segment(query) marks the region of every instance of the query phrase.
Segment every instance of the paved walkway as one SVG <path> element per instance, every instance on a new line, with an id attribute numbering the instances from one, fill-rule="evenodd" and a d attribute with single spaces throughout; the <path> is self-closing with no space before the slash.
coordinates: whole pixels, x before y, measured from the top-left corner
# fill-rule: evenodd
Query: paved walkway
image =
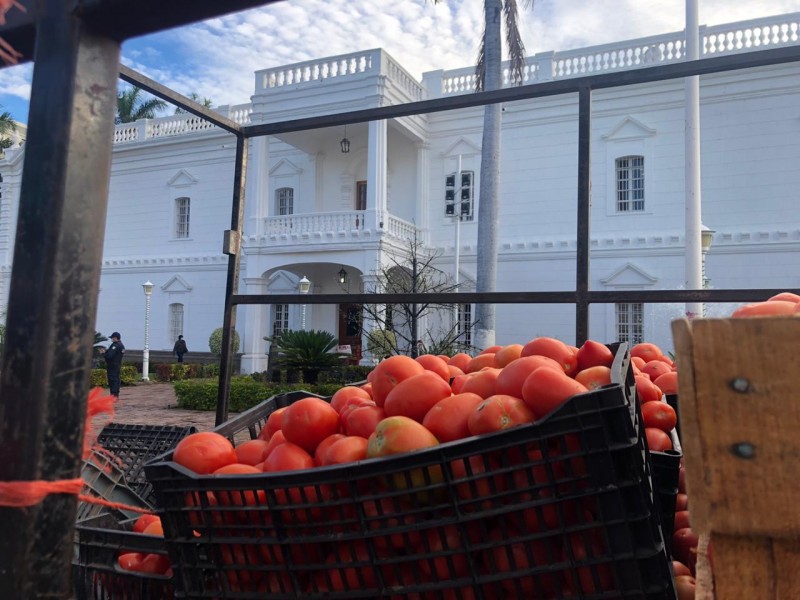
<path id="1" fill-rule="evenodd" d="M 136 385 L 122 387 L 115 411 L 114 423 L 124 424 L 195 426 L 199 432 L 214 429 L 215 411 L 202 411 L 188 410 L 177 408 L 177 401 L 172 384 L 160 383 L 141 383 Z"/>

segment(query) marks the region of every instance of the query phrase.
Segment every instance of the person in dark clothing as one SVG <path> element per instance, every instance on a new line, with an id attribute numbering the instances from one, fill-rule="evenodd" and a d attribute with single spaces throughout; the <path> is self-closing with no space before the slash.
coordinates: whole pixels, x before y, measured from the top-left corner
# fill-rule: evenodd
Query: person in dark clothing
<path id="1" fill-rule="evenodd" d="M 112 343 L 104 353 L 104 359 L 106 363 L 107 375 L 110 390 L 110 394 L 119 398 L 121 381 L 120 378 L 121 365 L 125 350 L 125 348 L 121 341 L 121 337 L 119 332 L 115 332 L 110 335 Z"/>
<path id="2" fill-rule="evenodd" d="M 173 350 L 173 354 L 177 356 L 178 363 L 183 363 L 183 357 L 188 351 L 186 343 L 182 335 L 179 335 L 177 340 L 174 345 Z"/>

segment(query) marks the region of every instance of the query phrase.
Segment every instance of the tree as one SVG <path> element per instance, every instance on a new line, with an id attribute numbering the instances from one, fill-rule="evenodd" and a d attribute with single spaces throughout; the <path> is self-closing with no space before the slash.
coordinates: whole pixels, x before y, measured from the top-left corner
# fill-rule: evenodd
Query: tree
<path id="1" fill-rule="evenodd" d="M 155 117 L 157 112 L 166 108 L 168 103 L 154 97 L 147 97 L 143 96 L 143 89 L 136 87 L 133 87 L 119 92 L 117 98 L 117 113 L 115 120 L 116 124 L 133 122 L 140 119 L 151 119 Z"/>
<path id="2" fill-rule="evenodd" d="M 498 248 L 499 198 L 499 173 L 500 161 L 502 104 L 496 103 L 485 106 L 481 156 L 478 220 L 478 236 L 476 292 L 492 292 L 496 290 L 496 279 Z M 490 91 L 502 88 L 502 26 L 504 20 L 510 67 L 509 72 L 510 83 L 517 85 L 522 83 L 525 60 L 525 52 L 517 22 L 517 0 L 484 0 L 484 30 L 481 40 L 476 69 L 476 91 Z M 476 309 L 475 345 L 479 348 L 485 348 L 495 344 L 495 306 L 491 304 L 477 304 Z M 521 0 L 523 6 L 533 8 L 534 0 Z"/>
<path id="3" fill-rule="evenodd" d="M 14 133 L 17 128 L 16 124 L 8 111 L 3 111 L 0 115 L 0 151 L 10 147 L 13 142 L 10 135 Z"/>
<path id="4" fill-rule="evenodd" d="M 201 100 L 199 96 L 196 92 L 192 92 L 188 97 L 195 102 L 201 105 L 206 108 L 212 108 L 213 104 L 212 100 L 206 97 Z M 184 114 L 188 111 L 180 107 L 176 107 L 174 113 L 175 114 Z"/>
<path id="5" fill-rule="evenodd" d="M 218 357 L 222 355 L 222 346 L 223 328 L 221 327 L 214 330 L 210 336 L 209 341 L 209 348 L 212 353 Z M 233 333 L 234 338 L 233 345 L 234 352 L 238 352 L 240 345 L 239 333 L 234 330 Z"/>
<path id="6" fill-rule="evenodd" d="M 423 303 L 381 305 L 367 303 L 363 308 L 366 319 L 361 320 L 371 324 L 366 333 L 368 350 L 372 353 L 378 348 L 382 354 L 374 357 L 379 359 L 390 354 L 408 354 L 413 357 L 435 350 L 439 353 L 451 353 L 468 349 L 463 341 L 464 333 L 460 333 L 457 321 L 453 316 L 456 305 L 427 302 Z M 387 250 L 385 264 L 375 275 L 375 291 L 397 294 L 426 293 L 445 293 L 456 291 L 456 287 L 448 274 L 434 266 L 442 252 L 426 250 L 415 235 L 406 248 Z M 437 328 L 426 327 L 424 331 L 420 330 L 429 315 L 437 321 Z"/>

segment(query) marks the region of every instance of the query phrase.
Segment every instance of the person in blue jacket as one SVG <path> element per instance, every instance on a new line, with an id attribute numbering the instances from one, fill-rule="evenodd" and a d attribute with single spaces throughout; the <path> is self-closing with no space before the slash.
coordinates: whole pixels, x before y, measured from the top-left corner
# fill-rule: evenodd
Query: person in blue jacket
<path id="1" fill-rule="evenodd" d="M 121 336 L 119 332 L 113 332 L 110 336 L 112 343 L 104 353 L 104 359 L 106 363 L 107 375 L 110 390 L 110 394 L 119 398 L 121 381 L 120 376 L 121 366 L 125 351 L 125 347 L 121 341 Z"/>

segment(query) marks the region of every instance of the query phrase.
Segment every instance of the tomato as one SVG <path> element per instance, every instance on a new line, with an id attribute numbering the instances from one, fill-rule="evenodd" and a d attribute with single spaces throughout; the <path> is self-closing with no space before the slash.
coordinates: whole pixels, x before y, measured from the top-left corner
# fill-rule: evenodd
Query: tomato
<path id="1" fill-rule="evenodd" d="M 680 529 L 687 528 L 691 528 L 690 519 L 690 514 L 688 510 L 683 510 L 675 512 L 674 519 L 674 523 L 673 530 L 676 531 Z"/>
<path id="2" fill-rule="evenodd" d="M 340 592 L 377 588 L 377 575 L 374 568 L 370 566 L 370 555 L 365 543 L 361 541 L 354 542 L 343 542 L 338 545 L 336 550 L 326 558 L 325 563 L 331 565 L 328 569 L 318 572 L 316 578 L 316 585 L 318 590 Z"/>
<path id="3" fill-rule="evenodd" d="M 512 344 L 503 347 L 495 353 L 495 367 L 501 369 L 516 359 L 520 358 L 523 347 L 521 344 Z"/>
<path id="4" fill-rule="evenodd" d="M 119 555 L 118 559 L 118 563 L 121 568 L 125 570 L 136 571 L 141 563 L 146 554 L 138 552 L 127 552 Z"/>
<path id="5" fill-rule="evenodd" d="M 679 492 L 676 497 L 676 505 L 675 510 L 677 511 L 688 510 L 688 494 L 681 492 Z"/>
<path id="6" fill-rule="evenodd" d="M 368 383 L 361 385 L 360 388 L 361 389 L 365 391 L 369 394 L 370 398 L 372 398 L 372 384 L 368 382 Z"/>
<path id="7" fill-rule="evenodd" d="M 330 404 L 339 414 L 351 398 L 361 398 L 370 399 L 370 397 L 366 390 L 359 387 L 351 386 L 345 386 L 336 391 L 331 398 Z"/>
<path id="8" fill-rule="evenodd" d="M 477 406 L 468 419 L 468 427 L 471 435 L 477 435 L 499 431 L 520 425 L 533 422 L 535 416 L 533 411 L 526 405 L 524 401 L 516 397 L 507 395 L 493 395 Z"/>
<path id="9" fill-rule="evenodd" d="M 443 380 L 449 384 L 450 374 L 447 363 L 436 355 L 425 354 L 417 357 L 415 360 L 423 366 L 427 370 L 435 373 L 440 376 Z"/>
<path id="10" fill-rule="evenodd" d="M 453 394 L 457 394 L 461 393 L 463 387 L 467 380 L 475 374 L 464 374 L 462 375 L 456 375 L 453 379 L 451 385 L 451 389 Z"/>
<path id="11" fill-rule="evenodd" d="M 460 499 L 466 501 L 487 498 L 506 489 L 507 486 L 503 474 L 494 474 L 497 467 L 496 461 L 489 457 L 478 455 L 474 455 L 466 459 L 453 460 L 450 465 L 454 481 L 454 488 Z M 491 500 L 486 503 L 491 505 Z"/>
<path id="12" fill-rule="evenodd" d="M 681 466 L 679 472 L 678 492 L 686 494 L 686 492 L 685 469 L 683 466 Z"/>
<path id="13" fill-rule="evenodd" d="M 572 396 L 587 392 L 587 388 L 564 373 L 547 367 L 540 367 L 528 376 L 523 384 L 522 393 L 523 399 L 536 415 L 536 419 L 540 419 L 554 410 Z"/>
<path id="14" fill-rule="evenodd" d="M 568 584 L 576 591 L 586 594 L 594 594 L 613 589 L 614 582 L 613 574 L 608 564 L 600 564 L 592 567 L 584 566 L 575 568 L 578 578 L 578 587 L 568 576 Z M 605 547 L 601 533 L 595 529 L 582 533 L 574 533 L 568 536 L 568 543 L 567 557 L 570 550 L 575 562 L 582 563 L 588 560 L 606 555 Z"/>
<path id="15" fill-rule="evenodd" d="M 368 441 L 366 438 L 358 436 L 347 436 L 328 447 L 322 458 L 321 465 L 327 465 L 340 464 L 359 461 L 367 458 L 367 449 Z"/>
<path id="16" fill-rule="evenodd" d="M 421 560 L 419 565 L 424 573 L 442 580 L 453 579 L 466 576 L 469 571 L 469 561 L 457 527 L 451 525 L 442 527 L 428 529 L 424 534 L 425 539 L 417 549 L 418 553 L 427 555 L 438 554 L 438 556 Z"/>
<path id="17" fill-rule="evenodd" d="M 657 401 L 660 401 L 663 395 L 661 390 L 645 375 L 635 375 L 637 397 L 642 406 L 646 403 Z"/>
<path id="18" fill-rule="evenodd" d="M 696 596 L 696 579 L 690 575 L 682 574 L 675 576 L 675 585 L 677 600 L 694 600 Z"/>
<path id="19" fill-rule="evenodd" d="M 160 522 L 160 517 L 156 515 L 150 514 L 143 514 L 142 516 L 138 517 L 133 526 L 132 531 L 139 533 L 143 532 L 147 526 L 156 521 Z"/>
<path id="20" fill-rule="evenodd" d="M 644 425 L 648 428 L 657 428 L 668 434 L 677 424 L 677 416 L 674 409 L 667 403 L 662 400 L 657 402 L 649 402 L 641 405 L 641 409 Z"/>
<path id="21" fill-rule="evenodd" d="M 684 528 L 674 531 L 672 538 L 672 552 L 674 559 L 683 563 L 689 567 L 690 571 L 694 572 L 694 565 L 696 564 L 697 548 L 699 541 L 698 535 L 690 528 Z"/>
<path id="22" fill-rule="evenodd" d="M 433 434 L 420 423 L 406 416 L 391 416 L 380 422 L 369 439 L 368 452 L 368 458 L 397 454 L 428 447 L 438 445 L 438 441 Z"/>
<path id="23" fill-rule="evenodd" d="M 553 359 L 545 356 L 537 355 L 521 357 L 513 361 L 503 368 L 497 379 L 495 393 L 500 394 L 505 394 L 522 398 L 522 388 L 525 381 L 530 374 L 539 367 L 547 366 L 561 372 L 561 366 Z"/>
<path id="24" fill-rule="evenodd" d="M 635 345 L 631 348 L 630 353 L 631 357 L 638 357 L 644 360 L 645 364 L 652 360 L 656 360 L 663 355 L 662 351 L 656 344 L 643 342 Z"/>
<path id="25" fill-rule="evenodd" d="M 286 443 L 287 441 L 283 432 L 279 430 L 270 438 L 267 449 L 265 450 L 264 459 L 266 459 L 272 451 L 276 447 L 281 444 Z"/>
<path id="26" fill-rule="evenodd" d="M 448 362 L 449 365 L 452 365 L 457 367 L 463 371 L 465 371 L 467 365 L 470 361 L 472 357 L 468 354 L 464 353 L 457 353 L 450 358 Z"/>
<path id="27" fill-rule="evenodd" d="M 235 447 L 235 451 L 240 464 L 253 465 L 263 462 L 270 444 L 266 441 L 257 439 L 247 441 Z"/>
<path id="28" fill-rule="evenodd" d="M 474 393 L 484 398 L 486 398 L 496 393 L 496 382 L 501 372 L 501 369 L 487 367 L 472 374 L 465 382 L 461 388 L 460 393 Z"/>
<path id="29" fill-rule="evenodd" d="M 575 380 L 583 384 L 588 390 L 593 391 L 611 383 L 611 368 L 599 365 L 584 369 L 575 374 Z"/>
<path id="30" fill-rule="evenodd" d="M 651 427 L 646 427 L 645 431 L 648 447 L 651 452 L 662 452 L 673 449 L 672 442 L 670 436 L 666 433 L 663 430 Z"/>
<path id="31" fill-rule="evenodd" d="M 678 394 L 678 374 L 675 370 L 661 375 L 653 382 L 661 391 L 665 395 L 674 395 Z"/>
<path id="32" fill-rule="evenodd" d="M 252 565 L 258 565 L 263 563 L 261 555 L 257 546 L 253 544 L 219 544 L 221 563 L 227 567 L 223 569 L 226 573 L 227 577 L 232 589 L 236 591 L 252 591 L 256 583 L 260 581 L 263 575 L 260 571 L 245 568 Z"/>
<path id="33" fill-rule="evenodd" d="M 164 532 L 162 523 L 160 519 L 158 521 L 154 521 L 148 525 L 142 532 L 145 535 L 155 536 L 160 537 L 164 537 Z"/>
<path id="34" fill-rule="evenodd" d="M 165 575 L 170 570 L 171 566 L 169 558 L 165 555 L 154 553 L 147 553 L 139 563 L 133 565 L 129 570 L 149 574 Z"/>
<path id="35" fill-rule="evenodd" d="M 673 572 L 673 576 L 675 577 L 683 575 L 687 575 L 691 576 L 691 572 L 688 567 L 679 561 L 673 560 L 672 563 Z"/>
<path id="36" fill-rule="evenodd" d="M 482 397 L 473 393 L 462 393 L 442 399 L 430 409 L 421 423 L 442 443 L 464 438 L 470 435 L 467 421 L 474 408 L 483 401 Z"/>
<path id="37" fill-rule="evenodd" d="M 300 446 L 289 442 L 285 442 L 275 447 L 264 461 L 263 472 L 272 472 L 308 469 L 314 467 L 314 461 L 308 452 Z"/>
<path id="38" fill-rule="evenodd" d="M 520 532 L 510 529 L 507 535 L 500 531 L 493 531 L 489 537 L 496 545 L 485 551 L 484 564 L 493 565 L 499 572 L 508 573 L 526 570 L 548 564 L 551 560 L 548 554 L 547 542 L 539 540 L 533 540 L 525 543 L 519 542 L 509 543 L 509 539 L 516 539 L 521 537 Z M 537 597 L 539 589 L 548 597 L 553 593 L 556 583 L 556 575 L 548 573 L 542 573 L 537 576 L 539 587 L 533 577 L 507 577 L 500 583 L 507 592 L 516 592 L 518 582 L 527 599 Z"/>
<path id="39" fill-rule="evenodd" d="M 188 435 L 177 444 L 173 454 L 173 461 L 182 466 L 199 474 L 208 474 L 223 466 L 237 462 L 238 458 L 231 442 L 223 436 L 214 432 L 199 432 Z"/>
<path id="40" fill-rule="evenodd" d="M 595 366 L 599 366 L 612 367 L 614 356 L 612 351 L 605 345 L 592 340 L 587 340 L 579 349 L 577 353 L 577 370 L 580 371 Z"/>
<path id="41" fill-rule="evenodd" d="M 421 423 L 425 415 L 437 402 L 451 395 L 451 389 L 449 383 L 432 371 L 424 371 L 400 382 L 390 391 L 385 400 L 383 407 L 387 416 L 405 416 Z"/>
<path id="42" fill-rule="evenodd" d="M 773 316 L 790 316 L 794 314 L 798 305 L 794 302 L 783 300 L 773 300 L 771 301 L 761 302 L 744 305 L 736 309 L 731 315 L 732 318 L 743 318 Z"/>
<path id="43" fill-rule="evenodd" d="M 787 301 L 796 303 L 800 303 L 800 295 L 795 294 L 790 292 L 782 292 L 768 299 L 768 301 Z"/>
<path id="44" fill-rule="evenodd" d="M 501 350 L 503 346 L 499 345 L 493 345 L 484 349 L 479 352 L 479 355 L 491 354 L 495 354 L 497 351 Z"/>
<path id="45" fill-rule="evenodd" d="M 655 381 L 659 376 L 672 371 L 671 366 L 662 360 L 661 358 L 649 361 L 641 369 L 642 372 L 648 374 L 651 380 Z"/>
<path id="46" fill-rule="evenodd" d="M 304 449 L 308 454 L 313 454 L 318 444 L 325 438 L 340 431 L 339 415 L 329 403 L 319 398 L 307 397 L 296 401 L 287 407 L 283 415 L 281 429 L 287 441 L 297 445 Z"/>
<path id="47" fill-rule="evenodd" d="M 220 504 L 227 506 L 259 505 L 263 506 L 266 505 L 266 496 L 264 490 L 252 491 L 250 490 L 246 491 L 240 490 L 238 491 L 216 491 L 215 493 Z M 253 474 L 263 473 L 263 468 L 261 471 L 254 466 L 243 464 L 236 464 L 223 467 L 214 472 L 214 475 L 230 475 Z"/>
<path id="48" fill-rule="evenodd" d="M 341 433 L 337 433 L 330 436 L 321 442 L 317 447 L 315 451 L 314 460 L 314 465 L 319 466 L 323 463 L 321 462 L 325 452 L 331 445 L 337 441 L 346 437 L 346 435 Z"/>
<path id="49" fill-rule="evenodd" d="M 464 372 L 459 368 L 453 365 L 447 365 L 447 366 L 449 373 L 449 377 L 448 381 L 449 381 L 459 375 L 464 375 Z"/>
<path id="50" fill-rule="evenodd" d="M 357 408 L 348 412 L 345 425 L 343 429 L 348 436 L 359 436 L 367 439 L 375 429 L 378 423 L 388 416 L 383 408 L 376 406 L 366 406 Z"/>
<path id="51" fill-rule="evenodd" d="M 373 399 L 377 406 L 383 406 L 388 395 L 394 387 L 403 381 L 415 375 L 425 372 L 424 367 L 413 359 L 407 356 L 401 355 L 396 355 L 388 358 L 379 363 L 373 371 L 373 391 L 372 389 Z"/>
<path id="52" fill-rule="evenodd" d="M 558 339 L 547 337 L 540 337 L 532 340 L 525 345 L 521 353 L 521 357 L 536 355 L 546 356 L 556 361 L 567 375 L 573 376 L 577 370 L 577 354 L 566 344 Z"/>
<path id="53" fill-rule="evenodd" d="M 283 414 L 287 407 L 283 407 L 272 412 L 268 418 L 264 429 L 266 430 L 268 439 L 281 429 Z"/>
<path id="54" fill-rule="evenodd" d="M 358 408 L 371 406 L 376 407 L 374 400 L 361 397 L 356 397 L 349 400 L 342 408 L 340 412 L 340 426 L 343 430 L 346 426 L 347 418 L 350 412 Z"/>
<path id="55" fill-rule="evenodd" d="M 463 370 L 467 374 L 479 371 L 485 367 L 495 367 L 494 353 L 489 353 L 485 354 L 480 354 L 472 359 L 470 361 Z"/>

